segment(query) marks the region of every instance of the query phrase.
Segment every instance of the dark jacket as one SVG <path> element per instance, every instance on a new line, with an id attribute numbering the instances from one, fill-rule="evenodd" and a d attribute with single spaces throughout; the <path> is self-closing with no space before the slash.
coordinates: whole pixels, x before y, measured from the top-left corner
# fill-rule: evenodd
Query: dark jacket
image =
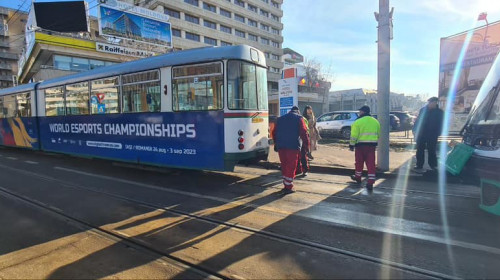
<path id="1" fill-rule="evenodd" d="M 429 109 L 427 105 L 426 107 L 421 108 L 413 129 L 414 136 L 417 141 L 422 140 L 437 140 L 437 139 L 441 133 L 443 122 L 444 117 L 444 113 L 441 109 L 437 108 L 433 109 Z"/>
<path id="2" fill-rule="evenodd" d="M 302 143 L 305 147 L 309 147 L 309 142 L 308 129 L 306 126 L 302 116 L 300 114 L 290 111 L 289 113 L 278 118 L 274 131 L 273 136 L 277 149 L 286 149 L 301 150 L 301 143 L 298 138 L 302 139 Z"/>

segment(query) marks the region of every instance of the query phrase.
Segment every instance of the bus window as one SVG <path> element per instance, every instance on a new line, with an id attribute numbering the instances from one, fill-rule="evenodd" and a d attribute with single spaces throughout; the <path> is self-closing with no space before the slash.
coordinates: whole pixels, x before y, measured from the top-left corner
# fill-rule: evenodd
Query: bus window
<path id="1" fill-rule="evenodd" d="M 161 104 L 160 76 L 158 69 L 153 71 L 150 71 L 125 75 L 122 76 L 123 112 L 159 112 L 161 108 Z"/>
<path id="2" fill-rule="evenodd" d="M 66 107 L 66 111 L 67 115 L 84 115 L 89 114 L 89 91 L 88 82 L 83 82 L 67 85 L 66 85 L 65 89 L 66 99 L 65 97 Z"/>
<path id="3" fill-rule="evenodd" d="M 212 110 L 219 110 L 223 108 L 222 98 L 224 77 L 222 71 L 222 63 L 213 63 L 198 65 L 193 65 L 177 67 L 173 68 L 173 78 L 172 82 L 173 94 L 173 111 L 189 111 Z"/>
<path id="4" fill-rule="evenodd" d="M 98 80 L 91 81 L 91 96 L 90 98 L 91 114 L 100 114 L 119 113 L 119 79 L 116 75 L 116 77 L 110 77 Z"/>
<path id="5" fill-rule="evenodd" d="M 54 116 L 65 115 L 64 98 L 64 91 L 63 87 L 56 87 L 52 88 L 49 88 L 45 89 L 45 102 L 46 116 Z"/>
<path id="6" fill-rule="evenodd" d="M 246 110 L 267 110 L 268 107 L 267 102 L 267 84 L 266 73 L 264 68 L 261 69 L 253 64 L 241 61 L 228 61 L 228 105 L 229 109 Z"/>

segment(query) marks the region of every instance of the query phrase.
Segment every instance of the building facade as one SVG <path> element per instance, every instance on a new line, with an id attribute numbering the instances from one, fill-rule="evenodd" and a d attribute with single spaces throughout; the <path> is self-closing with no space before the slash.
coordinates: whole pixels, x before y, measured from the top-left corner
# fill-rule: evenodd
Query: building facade
<path id="1" fill-rule="evenodd" d="M 283 38 L 282 34 L 283 26 L 281 22 L 283 14 L 282 7 L 283 0 L 152 0 L 144 1 L 130 0 L 126 2 L 146 7 L 169 15 L 172 28 L 172 42 L 175 49 L 186 49 L 210 46 L 221 46 L 243 44 L 252 46 L 264 52 L 266 56 L 268 68 L 268 88 L 269 94 L 278 93 L 278 84 L 283 66 L 282 58 L 283 52 L 282 48 Z"/>
<path id="2" fill-rule="evenodd" d="M 17 81 L 17 62 L 22 52 L 24 41 L 24 28 L 27 16 L 27 14 L 23 12 L 6 8 L 0 7 L 0 88 L 12 87 Z"/>

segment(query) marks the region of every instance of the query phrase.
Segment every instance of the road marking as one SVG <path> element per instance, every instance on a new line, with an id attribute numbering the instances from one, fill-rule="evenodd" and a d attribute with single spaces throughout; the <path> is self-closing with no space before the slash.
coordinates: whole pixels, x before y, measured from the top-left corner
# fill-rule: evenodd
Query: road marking
<path id="1" fill-rule="evenodd" d="M 25 163 L 32 164 L 38 164 L 38 162 L 37 162 L 26 160 Z"/>
<path id="2" fill-rule="evenodd" d="M 17 158 L 15 157 L 5 157 L 8 159 L 13 160 L 17 160 Z"/>
<path id="3" fill-rule="evenodd" d="M 427 241 L 481 251 L 500 255 L 500 248 L 492 247 L 484 245 L 456 240 L 447 240 L 436 235 L 442 235 L 442 226 L 423 222 L 411 221 L 399 218 L 394 218 L 375 215 L 367 213 L 336 208 L 319 204 L 314 206 L 315 209 L 306 209 L 300 212 L 294 212 L 267 206 L 257 205 L 243 201 L 235 201 L 218 197 L 177 190 L 156 186 L 138 182 L 85 172 L 61 167 L 54 167 L 54 169 L 93 177 L 112 181 L 134 185 L 151 189 L 193 197 L 207 199 L 215 201 L 239 206 L 240 205 L 257 209 L 288 215 L 294 215 L 316 220 L 323 221 L 365 230 L 369 230 L 412 238 Z M 427 233 L 433 233 L 433 236 Z"/>

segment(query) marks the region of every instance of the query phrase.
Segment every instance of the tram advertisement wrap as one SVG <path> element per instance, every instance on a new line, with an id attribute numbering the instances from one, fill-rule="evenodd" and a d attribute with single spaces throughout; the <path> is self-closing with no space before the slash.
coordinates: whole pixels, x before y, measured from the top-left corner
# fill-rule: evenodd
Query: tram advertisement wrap
<path id="1" fill-rule="evenodd" d="M 38 143 L 36 126 L 36 122 L 34 118 L 6 118 L 0 119 L 0 145 L 21 147 L 25 148 L 38 149 Z"/>
<path id="2" fill-rule="evenodd" d="M 220 170 L 224 168 L 223 112 L 190 112 L 188 113 L 151 113 L 80 116 L 46 117 L 40 119 L 40 127 L 43 149 L 59 152 L 142 163 L 179 167 Z"/>

